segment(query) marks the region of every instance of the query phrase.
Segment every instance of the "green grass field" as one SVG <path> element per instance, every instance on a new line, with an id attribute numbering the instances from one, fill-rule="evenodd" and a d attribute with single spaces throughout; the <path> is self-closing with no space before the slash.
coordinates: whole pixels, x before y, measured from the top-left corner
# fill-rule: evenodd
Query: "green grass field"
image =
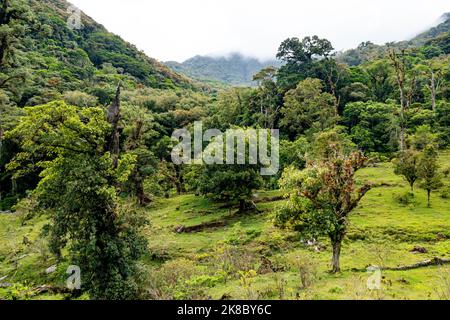
<path id="1" fill-rule="evenodd" d="M 304 245 L 297 234 L 274 227 L 273 218 L 276 210 L 284 201 L 262 202 L 257 203 L 260 213 L 238 214 L 236 209 L 224 208 L 201 197 L 189 194 L 167 199 L 157 199 L 150 207 L 143 209 L 151 222 L 144 230 L 149 240 L 149 254 L 142 262 L 142 268 L 148 276 L 145 280 L 146 288 L 155 298 L 272 299 L 450 299 L 450 265 L 418 268 L 406 271 L 382 271 L 381 287 L 371 291 L 366 284 L 371 274 L 364 270 L 368 266 L 393 267 L 412 264 L 435 257 L 450 258 L 450 200 L 444 196 L 450 185 L 450 177 L 444 179 L 445 187 L 432 194 L 431 209 L 426 207 L 426 191 L 416 188 L 413 203 L 402 205 L 394 197 L 410 190 L 402 178 L 393 174 L 391 163 L 384 163 L 361 170 L 358 174 L 359 181 L 370 181 L 376 185 L 365 197 L 351 216 L 349 231 L 343 246 L 341 258 L 342 273 L 336 275 L 328 274 L 331 255 L 328 239 L 318 239 L 318 244 L 313 246 Z M 66 264 L 59 264 L 55 273 L 47 274 L 44 270 L 55 263 L 39 236 L 45 217 L 36 217 L 22 225 L 21 212 L 14 214 L 0 214 L 0 283 L 9 283 L 14 285 L 0 289 L 0 297 L 13 298 L 58 299 L 64 295 L 41 294 L 33 296 L 32 289 L 39 285 L 64 283 Z M 214 221 L 223 221 L 226 225 L 193 233 L 176 233 L 175 228 L 181 225 L 187 227 Z M 450 151 L 440 155 L 441 168 L 450 167 Z M 262 191 L 257 194 L 258 198 L 280 195 L 280 191 Z M 426 253 L 411 252 L 415 246 L 426 248 Z"/>

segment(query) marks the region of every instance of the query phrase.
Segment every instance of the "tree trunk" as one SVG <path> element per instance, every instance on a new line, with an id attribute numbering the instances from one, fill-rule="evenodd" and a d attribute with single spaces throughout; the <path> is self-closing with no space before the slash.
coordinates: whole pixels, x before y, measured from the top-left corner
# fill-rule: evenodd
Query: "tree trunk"
<path id="1" fill-rule="evenodd" d="M 139 174 L 140 173 L 135 173 L 134 177 L 133 178 L 135 187 L 136 196 L 138 200 L 140 206 L 144 206 L 150 203 L 152 201 L 151 200 L 145 193 L 144 189 L 143 180 Z"/>
<path id="2" fill-rule="evenodd" d="M 244 199 L 240 199 L 239 202 L 239 212 L 246 212 L 254 210 L 257 208 L 254 202 Z"/>
<path id="3" fill-rule="evenodd" d="M 6 32 L 0 39 L 0 68 L 4 64 L 8 47 L 8 35 Z M 8 16 L 8 9 L 10 9 L 9 0 L 4 0 L 0 8 L 0 25 L 4 25 L 8 24 L 10 19 Z"/>
<path id="4" fill-rule="evenodd" d="M 430 90 L 431 94 L 432 110 L 434 113 L 436 110 L 436 91 L 435 76 L 433 71 L 431 74 L 431 79 Z"/>
<path id="5" fill-rule="evenodd" d="M 403 151 L 405 148 L 405 132 L 404 115 L 407 105 L 406 97 L 405 92 L 405 81 L 406 75 L 404 62 L 399 60 L 398 56 L 392 48 L 389 53 L 389 57 L 392 63 L 396 73 L 397 82 L 400 95 L 400 106 L 401 104 L 400 113 L 400 151 Z"/>
<path id="6" fill-rule="evenodd" d="M 176 176 L 175 180 L 175 184 L 177 192 L 177 195 L 181 195 L 182 194 L 184 190 L 183 185 L 184 181 L 182 171 L 181 166 L 177 165 L 175 165 L 175 176 Z"/>
<path id="7" fill-rule="evenodd" d="M 113 162 L 113 168 L 116 169 L 118 165 L 118 161 L 120 152 L 120 133 L 119 122 L 121 118 L 120 109 L 120 104 L 121 84 L 119 84 L 116 93 L 115 98 L 113 102 L 109 107 L 107 111 L 107 115 L 108 121 L 112 127 L 112 132 L 108 142 L 109 146 L 108 147 L 108 151 L 110 151 Z"/>
<path id="8" fill-rule="evenodd" d="M 135 181 L 136 194 L 140 205 L 142 206 L 146 204 L 146 198 L 143 187 L 142 181 Z"/>
<path id="9" fill-rule="evenodd" d="M 332 243 L 333 248 L 332 267 L 331 273 L 336 273 L 340 272 L 340 259 L 341 245 L 341 241 L 337 241 Z"/>
<path id="10" fill-rule="evenodd" d="M 182 193 L 182 191 L 181 184 L 177 182 L 176 185 L 176 187 L 177 195 L 181 195 Z"/>
<path id="11" fill-rule="evenodd" d="M 3 141 L 4 131 L 0 123 L 0 158 L 2 158 L 2 151 Z"/>
<path id="12" fill-rule="evenodd" d="M 408 90 L 407 98 L 406 103 L 406 108 L 409 109 L 413 102 L 414 95 L 416 84 L 416 77 L 414 73 L 413 79 L 411 81 L 411 85 L 410 90 Z"/>
<path id="13" fill-rule="evenodd" d="M 400 151 L 402 151 L 403 152 L 405 148 L 405 133 L 404 122 L 405 104 L 405 100 L 403 88 L 400 88 L 400 99 L 401 103 L 400 118 Z"/>
<path id="14" fill-rule="evenodd" d="M 14 177 L 13 179 L 12 177 L 11 182 L 12 190 L 11 188 L 12 195 L 15 195 L 13 196 L 17 195 L 17 181 Z"/>
<path id="15" fill-rule="evenodd" d="M 245 211 L 245 201 L 244 199 L 240 199 L 239 202 L 239 211 L 241 212 Z"/>

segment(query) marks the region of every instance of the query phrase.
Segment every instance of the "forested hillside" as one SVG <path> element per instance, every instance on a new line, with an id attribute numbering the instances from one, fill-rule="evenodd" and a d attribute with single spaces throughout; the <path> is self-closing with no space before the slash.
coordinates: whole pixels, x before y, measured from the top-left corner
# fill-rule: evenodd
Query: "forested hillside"
<path id="1" fill-rule="evenodd" d="M 449 35 L 450 13 L 444 13 L 439 19 L 439 24 L 423 32 L 411 39 L 394 43 L 389 43 L 385 45 L 376 45 L 369 41 L 360 44 L 357 48 L 349 50 L 339 55 L 337 59 L 350 65 L 358 65 L 366 61 L 382 57 L 390 48 L 394 47 L 398 49 L 398 50 L 422 47 L 423 53 L 427 56 L 432 56 L 438 54 L 447 54 L 450 52 L 449 41 Z"/>
<path id="2" fill-rule="evenodd" d="M 237 53 L 234 53 L 229 56 L 221 57 L 196 56 L 187 60 L 182 63 L 174 62 L 165 62 L 166 65 L 175 71 L 201 81 L 212 82 L 217 82 L 227 84 L 233 86 L 253 86 L 257 83 L 253 82 L 253 77 L 257 72 L 266 67 L 272 66 L 276 67 L 280 66 L 280 62 L 275 60 L 262 62 L 254 58 L 245 57 Z"/>
<path id="3" fill-rule="evenodd" d="M 0 13 L 0 299 L 412 299 L 450 299 L 450 177 L 450 68 L 448 20 L 404 46 L 402 42 L 379 47 L 367 42 L 340 57 L 329 40 L 314 36 L 293 35 L 280 44 L 277 54 L 278 66 L 264 66 L 238 56 L 233 59 L 246 65 L 246 74 L 227 74 L 220 66 L 230 61 L 218 60 L 196 67 L 205 72 L 221 73 L 230 84 L 246 84 L 251 73 L 256 85 L 214 89 L 172 71 L 83 14 L 79 28 L 72 28 L 66 0 L 1 0 Z M 269 151 L 279 156 L 279 170 L 270 176 L 261 174 L 268 164 L 251 161 L 249 153 L 229 153 L 246 161 L 226 166 L 221 134 L 199 143 L 205 152 L 212 149 L 217 162 L 177 163 L 172 156 L 178 141 L 171 136 L 179 128 L 189 137 L 200 122 L 204 131 L 227 133 L 237 129 L 279 129 L 279 147 L 272 144 Z M 248 136 L 241 144 L 250 149 L 252 141 Z M 265 140 L 276 141 L 275 130 Z M 378 271 L 381 277 L 367 279 Z"/>
<path id="4" fill-rule="evenodd" d="M 103 27 L 85 15 L 81 17 L 82 29 L 71 29 L 67 22 L 71 13 L 68 2 L 64 1 L 2 1 L 1 19 L 3 28 L 2 35 L 0 81 L 1 112 L 0 127 L 0 137 L 3 141 L 4 132 L 14 126 L 18 118 L 23 112 L 23 107 L 37 105 L 61 99 L 77 106 L 108 105 L 113 99 L 118 83 L 130 90 L 171 89 L 175 93 L 178 88 L 194 89 L 201 88 L 189 79 L 175 73 L 155 60 L 148 57 L 136 48 L 119 37 L 110 33 Z M 10 160 L 9 148 L 16 148 L 5 141 L 0 159 L 0 180 L 3 185 L 0 191 L 1 202 L 10 204 L 8 194 L 15 185 L 11 185 L 11 175 L 5 171 L 5 166 Z M 17 192 L 22 193 L 27 189 L 19 184 Z"/>
<path id="5" fill-rule="evenodd" d="M 69 27 L 67 22 L 71 14 L 68 1 L 58 1 L 46 0 L 42 1 L 4 1 L 3 6 L 15 5 L 13 13 L 4 17 L 5 22 L 9 22 L 11 29 L 5 29 L 3 35 L 5 43 L 9 44 L 11 48 L 4 48 L 2 52 L 2 67 L 14 68 L 15 78 L 2 85 L 4 89 L 18 88 L 17 81 L 26 77 L 25 85 L 21 85 L 21 91 L 7 97 L 19 106 L 30 105 L 50 101 L 65 91 L 90 88 L 90 93 L 99 97 L 106 92 L 111 93 L 115 90 L 107 87 L 119 79 L 136 85 L 141 84 L 149 87 L 160 88 L 191 87 L 192 83 L 186 78 L 172 72 L 168 68 L 147 56 L 132 45 L 126 42 L 119 37 L 110 33 L 103 27 L 85 15 L 81 17 L 83 27 L 78 30 Z"/>

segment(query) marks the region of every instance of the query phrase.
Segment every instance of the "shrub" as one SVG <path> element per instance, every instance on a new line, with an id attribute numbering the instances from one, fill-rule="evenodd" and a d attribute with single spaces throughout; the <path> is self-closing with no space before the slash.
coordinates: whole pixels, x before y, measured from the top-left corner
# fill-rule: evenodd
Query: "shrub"
<path id="1" fill-rule="evenodd" d="M 450 166 L 448 167 L 446 167 L 442 172 L 445 178 L 448 178 L 450 174 Z"/>
<path id="2" fill-rule="evenodd" d="M 70 91 L 65 93 L 64 94 L 63 99 L 67 104 L 76 106 L 81 107 L 93 107 L 98 105 L 98 98 L 96 97 L 80 91 Z"/>
<path id="3" fill-rule="evenodd" d="M 225 275 L 219 272 L 219 273 L 212 275 L 202 275 L 194 276 L 182 282 L 181 285 L 176 288 L 174 295 L 174 299 L 181 300 L 194 300 L 205 299 L 209 298 L 207 294 L 207 288 L 211 288 L 225 281 Z"/>
<path id="4" fill-rule="evenodd" d="M 385 155 L 381 153 L 375 152 L 371 152 L 367 155 L 369 159 L 369 164 L 371 164 L 373 165 L 377 163 L 384 163 L 389 161 L 389 158 Z"/>
<path id="5" fill-rule="evenodd" d="M 15 284 L 11 286 L 6 288 L 2 294 L 3 298 L 7 300 L 29 300 L 32 296 L 32 289 L 26 286 L 19 283 Z"/>
<path id="6" fill-rule="evenodd" d="M 343 292 L 343 291 L 342 287 L 338 286 L 336 286 L 330 289 L 329 290 L 330 294 L 331 293 L 339 294 Z"/>
<path id="7" fill-rule="evenodd" d="M 38 211 L 36 198 L 32 196 L 27 196 L 29 197 L 24 198 L 15 204 L 12 208 L 20 218 L 21 223 L 23 226 L 26 222 L 34 217 Z"/>
<path id="8" fill-rule="evenodd" d="M 244 246 L 235 246 L 226 243 L 222 245 L 217 247 L 214 256 L 217 258 L 213 262 L 217 267 L 228 275 L 233 277 L 240 271 L 248 271 L 256 268 L 256 266 L 259 262 L 257 255 L 252 252 Z"/>
<path id="9" fill-rule="evenodd" d="M 436 284 L 435 290 L 439 299 L 444 300 L 450 300 L 450 272 L 449 270 L 444 268 L 445 267 L 440 267 L 438 271 L 437 276 L 438 280 Z"/>
<path id="10" fill-rule="evenodd" d="M 440 193 L 440 197 L 443 199 L 449 199 L 450 197 L 450 188 L 448 187 L 444 188 Z"/>
<path id="11" fill-rule="evenodd" d="M 415 201 L 413 193 L 408 191 L 400 194 L 394 194 L 393 197 L 395 201 L 402 205 L 406 205 L 405 206 L 409 205 L 414 204 Z"/>
<path id="12" fill-rule="evenodd" d="M 261 235 L 261 231 L 254 228 L 246 229 L 242 227 L 240 222 L 237 222 L 233 227 L 232 229 L 232 233 L 225 242 L 231 245 L 243 245 L 248 243 L 252 240 L 260 235 Z"/>
<path id="13" fill-rule="evenodd" d="M 1 200 L 0 201 L 0 211 L 5 211 L 9 210 L 17 203 L 18 197 L 16 196 L 8 196 L 10 197 L 6 197 Z"/>
<path id="14" fill-rule="evenodd" d="M 274 229 L 273 231 L 269 233 L 265 233 L 260 239 L 260 243 L 263 245 L 267 246 L 270 250 L 277 251 L 281 249 L 286 243 L 285 242 L 284 237 L 282 232 L 286 233 L 286 230 L 284 230 Z M 293 240 L 297 242 L 297 239 Z"/>
<path id="15" fill-rule="evenodd" d="M 254 291 L 253 286 L 254 280 L 258 273 L 254 270 L 249 270 L 247 271 L 239 271 L 240 279 L 239 281 L 241 286 L 244 290 L 245 296 L 246 299 L 253 300 L 257 299 L 258 295 L 258 293 Z"/>
<path id="16" fill-rule="evenodd" d="M 302 255 L 294 258 L 293 260 L 289 261 L 289 263 L 298 273 L 300 277 L 301 289 L 305 289 L 309 287 L 313 284 L 317 277 L 317 265 L 309 255 Z"/>
<path id="17" fill-rule="evenodd" d="M 174 259 L 176 260 L 171 260 L 165 263 L 157 270 L 152 270 L 149 275 L 147 282 L 150 298 L 155 299 L 169 300 L 174 298 L 177 294 L 177 288 L 187 280 L 196 275 L 200 274 L 199 270 L 196 267 L 194 262 L 186 259 Z"/>

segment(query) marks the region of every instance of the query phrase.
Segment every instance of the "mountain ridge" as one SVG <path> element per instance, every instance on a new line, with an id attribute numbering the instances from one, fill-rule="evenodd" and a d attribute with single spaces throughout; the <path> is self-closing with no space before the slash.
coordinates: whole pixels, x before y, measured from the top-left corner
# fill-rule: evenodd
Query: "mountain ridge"
<path id="1" fill-rule="evenodd" d="M 256 84 L 252 80 L 253 75 L 262 69 L 268 66 L 280 67 L 281 62 L 275 59 L 269 59 L 262 61 L 254 57 L 248 57 L 236 51 L 226 55 L 220 56 L 196 55 L 182 62 L 172 61 L 162 62 L 175 72 L 183 74 L 191 78 L 204 82 L 215 82 L 226 85 L 237 86 L 251 86 Z M 445 12 L 437 21 L 436 25 L 418 34 L 410 39 L 387 44 L 388 45 L 376 45 L 369 41 L 361 43 L 357 48 L 347 50 L 343 52 L 338 52 L 337 57 L 339 61 L 347 64 L 353 66 L 360 64 L 374 57 L 384 54 L 389 45 L 402 48 L 413 47 L 417 47 L 425 44 L 430 41 L 441 42 L 436 46 L 440 46 L 443 52 L 447 52 L 448 42 L 448 33 L 450 29 L 450 12 Z"/>
<path id="2" fill-rule="evenodd" d="M 432 54 L 446 54 L 450 53 L 450 13 L 448 12 L 442 15 L 438 20 L 437 24 L 429 29 L 419 33 L 415 36 L 408 40 L 387 43 L 383 45 L 378 45 L 369 41 L 361 43 L 357 48 L 347 50 L 338 54 L 338 60 L 351 66 L 355 66 L 380 56 L 384 55 L 389 48 L 408 49 L 420 47 L 427 44 L 432 44 L 437 51 Z"/>
<path id="3" fill-rule="evenodd" d="M 134 45 L 121 38 L 121 37 L 109 31 L 102 25 L 80 10 L 82 24 L 81 28 L 72 30 L 73 34 L 73 39 L 78 45 L 82 49 L 87 53 L 90 59 L 98 69 L 104 63 L 111 63 L 114 67 L 124 69 L 124 72 L 128 73 L 135 77 L 144 84 L 151 87 L 172 87 L 171 82 L 175 86 L 190 87 L 194 86 L 192 80 L 183 75 L 175 73 L 163 64 L 148 55 Z M 64 0 L 29 0 L 34 12 L 38 17 L 44 13 L 45 18 L 60 25 L 67 22 L 71 14 L 69 7 L 75 7 L 70 1 Z"/>
<path id="4" fill-rule="evenodd" d="M 224 56 L 207 56 L 197 55 L 182 62 L 168 61 L 163 63 L 177 73 L 181 73 L 200 81 L 215 81 L 229 85 L 242 86 L 250 86 L 254 85 L 252 78 L 255 73 L 268 66 L 280 67 L 280 62 L 274 59 L 272 60 L 261 61 L 257 58 L 245 56 L 240 53 L 234 52 Z"/>

